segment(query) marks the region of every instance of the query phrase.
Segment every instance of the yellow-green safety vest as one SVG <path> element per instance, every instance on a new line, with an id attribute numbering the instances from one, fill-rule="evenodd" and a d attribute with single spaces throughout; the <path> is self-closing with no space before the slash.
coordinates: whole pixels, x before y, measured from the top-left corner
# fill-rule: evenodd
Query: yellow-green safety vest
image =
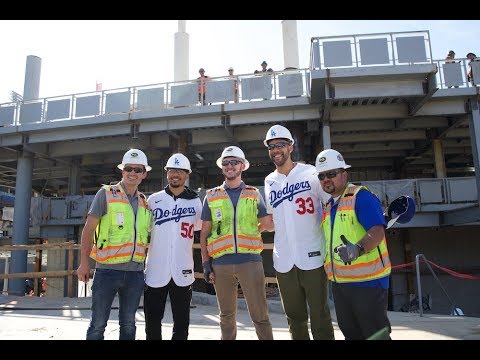
<path id="1" fill-rule="evenodd" d="M 91 252 L 90 257 L 103 264 L 112 264 L 125 263 L 132 261 L 142 263 L 145 261 L 149 240 L 149 233 L 151 222 L 151 213 L 148 207 L 145 195 L 137 190 L 138 202 L 138 208 L 136 218 L 133 210 L 126 193 L 119 182 L 117 185 L 105 185 L 102 187 L 106 190 L 107 212 L 101 219 L 96 229 L 94 245 Z"/>
<path id="2" fill-rule="evenodd" d="M 349 265 L 345 265 L 341 260 L 338 254 L 334 253 L 334 249 L 338 246 L 343 244 L 339 235 L 344 235 L 350 242 L 355 244 L 361 240 L 367 232 L 360 223 L 355 213 L 355 204 L 357 192 L 363 189 L 369 191 L 365 186 L 357 186 L 349 183 L 339 200 L 337 210 L 335 215 L 334 228 L 332 233 L 331 220 L 331 203 L 329 202 L 325 208 L 322 226 L 325 234 L 326 242 L 325 270 L 329 280 L 341 283 L 366 281 L 381 278 L 390 274 L 391 270 L 391 264 L 386 243 L 385 236 L 376 248 L 360 256 Z"/>
<path id="3" fill-rule="evenodd" d="M 209 256 L 213 258 L 217 258 L 225 254 L 240 253 L 248 253 L 259 254 L 263 249 L 263 243 L 261 235 L 258 229 L 258 203 L 260 194 L 258 189 L 251 186 L 247 186 L 241 191 L 236 208 L 235 224 L 234 221 L 234 210 L 233 205 L 228 194 L 222 184 L 221 186 L 208 190 L 206 195 L 212 218 L 212 225 L 211 232 L 207 238 L 207 248 Z M 234 225 L 236 232 L 237 242 L 235 245 L 234 232 Z"/>

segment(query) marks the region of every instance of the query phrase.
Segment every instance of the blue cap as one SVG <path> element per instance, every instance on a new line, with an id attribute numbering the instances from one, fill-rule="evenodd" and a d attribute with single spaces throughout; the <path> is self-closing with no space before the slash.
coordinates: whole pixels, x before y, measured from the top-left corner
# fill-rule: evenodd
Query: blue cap
<path id="1" fill-rule="evenodd" d="M 415 214 L 416 210 L 415 202 L 410 196 L 403 195 L 393 200 L 389 206 L 387 211 L 387 215 L 389 219 L 396 219 L 396 222 L 403 224 L 408 223 L 412 219 Z"/>

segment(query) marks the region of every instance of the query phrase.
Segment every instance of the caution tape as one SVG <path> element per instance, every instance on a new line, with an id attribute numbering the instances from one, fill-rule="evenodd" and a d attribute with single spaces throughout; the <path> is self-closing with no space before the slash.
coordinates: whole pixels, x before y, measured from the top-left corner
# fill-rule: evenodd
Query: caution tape
<path id="1" fill-rule="evenodd" d="M 426 260 L 429 264 L 455 277 L 456 277 L 464 279 L 473 280 L 480 280 L 480 277 L 467 274 L 463 274 L 452 270 L 441 266 L 432 262 L 433 261 Z M 413 262 L 409 262 L 411 263 L 408 263 L 392 266 L 392 269 L 399 269 L 408 267 L 413 266 L 417 263 Z M 426 261 L 424 260 L 422 259 L 422 261 Z"/>

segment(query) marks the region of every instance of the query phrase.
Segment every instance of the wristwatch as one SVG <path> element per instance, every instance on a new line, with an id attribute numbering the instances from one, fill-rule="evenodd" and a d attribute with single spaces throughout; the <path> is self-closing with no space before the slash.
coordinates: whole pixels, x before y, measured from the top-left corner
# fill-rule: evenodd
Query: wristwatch
<path id="1" fill-rule="evenodd" d="M 357 243 L 356 246 L 358 247 L 359 251 L 359 256 L 363 255 L 365 253 L 365 249 L 364 248 L 361 244 Z"/>

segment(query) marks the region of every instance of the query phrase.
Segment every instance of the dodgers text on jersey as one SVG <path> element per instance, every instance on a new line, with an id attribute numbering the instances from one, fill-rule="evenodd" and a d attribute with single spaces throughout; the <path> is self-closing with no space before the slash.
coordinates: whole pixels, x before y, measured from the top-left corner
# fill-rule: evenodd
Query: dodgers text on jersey
<path id="1" fill-rule="evenodd" d="M 179 222 L 181 218 L 186 217 L 197 215 L 194 207 L 178 207 L 177 203 L 172 210 L 156 208 L 152 210 L 153 218 L 154 216 L 155 225 L 160 225 L 165 222 L 172 221 Z"/>
<path id="2" fill-rule="evenodd" d="M 292 201 L 294 196 L 300 193 L 311 190 L 311 186 L 308 181 L 301 181 L 303 182 L 298 182 L 294 184 L 289 185 L 287 182 L 283 189 L 276 191 L 271 191 L 269 195 L 269 200 L 271 207 L 275 208 L 285 200 Z"/>

